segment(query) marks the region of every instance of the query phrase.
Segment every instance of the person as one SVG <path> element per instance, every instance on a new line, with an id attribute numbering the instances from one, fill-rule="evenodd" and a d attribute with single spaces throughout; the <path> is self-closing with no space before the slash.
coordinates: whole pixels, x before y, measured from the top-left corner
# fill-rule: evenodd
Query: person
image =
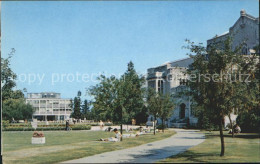
<path id="1" fill-rule="evenodd" d="M 99 123 L 100 127 L 100 130 L 103 130 L 104 124 L 101 119 Z"/>
<path id="2" fill-rule="evenodd" d="M 69 129 L 69 121 L 67 119 L 66 124 L 66 131 L 70 130 Z"/>
<path id="3" fill-rule="evenodd" d="M 115 137 L 111 137 L 106 139 L 102 139 L 102 138 L 99 140 L 103 141 L 107 141 L 116 142 L 120 141 L 121 135 L 121 134 L 117 129 L 116 127 L 113 131 L 114 131 L 115 135 Z"/>
<path id="4" fill-rule="evenodd" d="M 236 133 L 240 133 L 241 131 L 241 129 L 238 125 L 237 123 L 235 126 L 234 132 Z"/>
<path id="5" fill-rule="evenodd" d="M 113 128 L 109 126 L 106 130 L 105 128 L 105 131 L 111 132 L 111 131 Z"/>
<path id="6" fill-rule="evenodd" d="M 74 117 L 73 121 L 74 125 L 76 123 L 76 119 Z"/>

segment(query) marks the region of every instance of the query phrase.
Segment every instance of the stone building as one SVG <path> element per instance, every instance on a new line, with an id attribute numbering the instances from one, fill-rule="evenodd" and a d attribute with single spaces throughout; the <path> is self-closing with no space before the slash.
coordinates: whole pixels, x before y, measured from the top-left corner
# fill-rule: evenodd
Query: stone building
<path id="1" fill-rule="evenodd" d="M 156 67 L 147 69 L 147 86 L 154 88 L 158 92 L 165 94 L 167 93 L 172 95 L 176 95 L 173 101 L 177 103 L 176 104 L 174 112 L 170 118 L 165 122 L 169 126 L 181 127 L 184 126 L 188 123 L 192 125 L 196 126 L 198 119 L 194 116 L 194 112 L 192 109 L 192 102 L 190 97 L 186 96 L 177 96 L 181 91 L 190 89 L 184 85 L 187 79 L 186 71 L 188 67 L 193 61 L 191 58 L 187 58 L 179 60 L 175 61 L 166 63 L 160 66 Z M 242 53 L 247 55 L 253 53 L 255 53 L 254 48 L 259 45 L 259 18 L 256 18 L 246 13 L 245 10 L 241 10 L 239 19 L 235 23 L 232 27 L 229 28 L 229 31 L 221 35 L 213 37 L 212 39 L 207 40 L 207 46 L 209 46 L 213 43 L 222 42 L 230 36 L 233 40 L 232 41 L 232 49 L 243 44 Z M 150 115 L 148 118 L 148 122 L 153 121 L 153 116 Z M 236 120 L 236 115 L 231 115 L 232 120 Z M 229 122 L 228 118 L 225 118 L 225 125 Z M 162 121 L 159 119 L 156 120 L 160 123 Z"/>
<path id="2" fill-rule="evenodd" d="M 255 52 L 254 48 L 259 45 L 259 17 L 257 18 L 248 14 L 247 14 L 245 10 L 241 10 L 240 12 L 240 16 L 239 18 L 232 27 L 230 27 L 228 31 L 220 35 L 217 35 L 211 39 L 207 40 L 207 44 L 208 46 L 212 44 L 213 43 L 221 42 L 225 40 L 229 37 L 233 40 L 231 45 L 233 50 L 237 47 L 241 45 L 242 47 L 242 51 L 243 55 L 248 55 Z"/>
<path id="3" fill-rule="evenodd" d="M 70 99 L 63 99 L 60 97 L 60 93 L 48 92 L 43 92 L 41 93 L 29 93 L 27 94 L 26 103 L 28 103 L 32 105 L 34 107 L 35 111 L 33 114 L 33 119 L 36 119 L 42 121 L 52 121 L 65 120 L 69 119 L 71 112 L 72 114 L 72 109 L 70 105 L 71 101 Z"/>
<path id="4" fill-rule="evenodd" d="M 179 60 L 175 61 L 166 63 L 160 66 L 148 69 L 147 79 L 147 83 L 148 87 L 154 88 L 157 92 L 162 92 L 160 93 L 167 94 L 176 95 L 180 92 L 184 90 L 188 89 L 185 85 L 187 78 L 186 71 L 188 67 L 193 61 L 193 59 L 189 58 Z M 167 120 L 166 124 L 169 126 L 175 126 L 180 127 L 184 125 L 186 125 L 188 119 L 190 124 L 192 124 L 196 125 L 198 119 L 194 117 L 194 114 L 191 109 L 191 104 L 190 97 L 184 96 L 181 97 L 178 97 L 174 98 L 176 103 L 175 109 L 173 115 Z M 153 121 L 153 116 L 149 115 L 148 121 Z M 158 123 L 162 122 L 161 121 L 158 117 Z"/>

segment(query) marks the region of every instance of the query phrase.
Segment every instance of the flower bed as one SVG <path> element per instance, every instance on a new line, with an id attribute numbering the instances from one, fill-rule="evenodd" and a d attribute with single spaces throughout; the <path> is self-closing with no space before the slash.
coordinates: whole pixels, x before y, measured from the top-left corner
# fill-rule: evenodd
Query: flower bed
<path id="1" fill-rule="evenodd" d="M 42 132 L 38 132 L 36 130 L 33 134 L 32 140 L 31 143 L 34 144 L 44 144 L 45 142 L 45 138 L 43 133 Z"/>

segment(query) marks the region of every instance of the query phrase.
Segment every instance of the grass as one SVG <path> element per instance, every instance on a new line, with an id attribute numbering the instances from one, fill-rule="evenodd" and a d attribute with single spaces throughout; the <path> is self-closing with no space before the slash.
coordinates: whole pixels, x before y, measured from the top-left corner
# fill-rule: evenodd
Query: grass
<path id="1" fill-rule="evenodd" d="M 46 143 L 43 145 L 32 145 L 31 142 L 32 132 L 26 131 L 21 132 L 3 132 L 3 158 L 5 164 L 13 163 L 17 164 L 30 163 L 55 163 L 63 161 L 70 160 L 93 155 L 109 151 L 117 150 L 132 147 L 162 139 L 169 137 L 175 133 L 172 131 L 165 131 L 165 133 L 159 133 L 154 136 L 153 134 L 146 134 L 138 137 L 132 138 L 124 138 L 122 142 L 105 142 L 97 141 L 98 139 L 103 138 L 114 136 L 114 133 L 99 131 L 48 131 L 44 132 L 46 139 Z"/>
<path id="2" fill-rule="evenodd" d="M 215 132 L 204 132 L 206 136 L 206 140 L 202 143 L 196 146 L 189 149 L 185 152 L 176 156 L 171 157 L 159 162 L 168 163 L 166 162 L 174 163 L 172 162 L 183 163 L 201 162 L 210 163 L 227 163 L 234 162 L 238 163 L 245 162 L 243 163 L 250 162 L 260 162 L 260 139 L 259 134 L 239 134 L 232 138 L 231 135 L 225 134 L 225 156 L 220 158 L 220 141 L 219 132 L 213 131 Z"/>

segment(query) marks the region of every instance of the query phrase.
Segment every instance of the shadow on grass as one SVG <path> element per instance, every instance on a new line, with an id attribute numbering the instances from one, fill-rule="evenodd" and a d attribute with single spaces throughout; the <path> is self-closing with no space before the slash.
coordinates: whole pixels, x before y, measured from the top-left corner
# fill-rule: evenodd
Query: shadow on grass
<path id="1" fill-rule="evenodd" d="M 234 137 L 235 138 L 252 139 L 255 139 L 260 138 L 260 134 L 254 133 L 239 133 L 241 134 L 235 134 Z M 206 137 L 219 137 L 219 134 L 210 134 Z M 232 138 L 232 134 L 225 134 L 224 137 L 228 138 Z"/>
<path id="2" fill-rule="evenodd" d="M 174 160 L 176 158 L 185 158 L 185 161 L 189 161 L 201 163 L 206 162 L 206 160 L 203 160 L 203 158 L 208 157 L 212 158 L 213 157 L 219 157 L 219 154 L 217 153 L 197 153 L 187 150 L 186 152 L 179 154 L 175 156 L 169 157 Z"/>

